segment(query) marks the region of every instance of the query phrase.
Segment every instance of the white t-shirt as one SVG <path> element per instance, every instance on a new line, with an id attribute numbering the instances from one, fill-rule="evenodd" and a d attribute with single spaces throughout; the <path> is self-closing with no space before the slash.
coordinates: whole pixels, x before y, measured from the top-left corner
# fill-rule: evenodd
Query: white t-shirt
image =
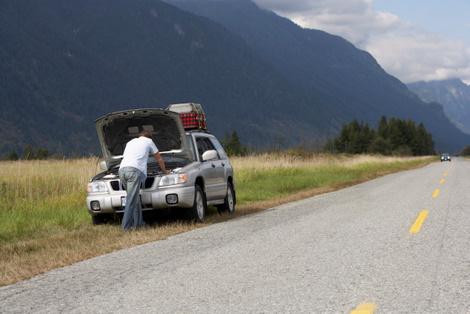
<path id="1" fill-rule="evenodd" d="M 145 137 L 141 136 L 141 137 L 133 139 L 127 143 L 123 154 L 123 158 L 119 168 L 130 167 L 136 168 L 142 172 L 147 176 L 147 164 L 150 153 L 152 155 L 157 154 L 158 150 L 152 139 Z"/>

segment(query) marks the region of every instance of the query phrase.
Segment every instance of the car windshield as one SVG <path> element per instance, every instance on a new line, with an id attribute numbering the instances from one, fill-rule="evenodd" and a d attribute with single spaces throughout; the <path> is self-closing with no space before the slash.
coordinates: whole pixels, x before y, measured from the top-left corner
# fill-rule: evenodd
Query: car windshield
<path id="1" fill-rule="evenodd" d="M 183 156 L 178 156 L 166 154 L 162 154 L 162 157 L 166 163 L 185 163 L 187 164 L 192 161 L 188 158 Z M 152 157 L 152 159 L 149 158 L 149 162 L 155 162 L 155 161 Z"/>

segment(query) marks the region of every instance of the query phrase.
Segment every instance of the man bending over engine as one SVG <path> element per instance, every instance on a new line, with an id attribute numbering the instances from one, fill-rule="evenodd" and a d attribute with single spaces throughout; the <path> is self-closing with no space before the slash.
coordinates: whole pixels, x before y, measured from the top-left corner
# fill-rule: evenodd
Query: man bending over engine
<path id="1" fill-rule="evenodd" d="M 123 158 L 120 165 L 119 174 L 120 179 L 127 193 L 126 203 L 122 223 L 123 230 L 136 229 L 144 226 L 140 196 L 140 191 L 141 185 L 145 182 L 147 175 L 147 166 L 149 155 L 153 155 L 155 159 L 164 173 L 169 173 L 166 169 L 165 164 L 155 144 L 152 139 L 152 131 L 145 130 L 140 133 L 138 138 L 133 139 L 127 143 L 123 154 Z"/>

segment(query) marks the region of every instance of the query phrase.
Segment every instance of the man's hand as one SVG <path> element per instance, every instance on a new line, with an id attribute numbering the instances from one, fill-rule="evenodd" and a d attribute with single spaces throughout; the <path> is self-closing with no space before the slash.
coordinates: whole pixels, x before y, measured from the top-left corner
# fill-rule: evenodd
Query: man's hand
<path id="1" fill-rule="evenodd" d="M 159 165 L 160 169 L 166 174 L 169 174 L 170 172 L 171 171 L 167 170 L 163 159 L 162 158 L 159 152 L 157 152 L 154 156 L 155 159 Z"/>

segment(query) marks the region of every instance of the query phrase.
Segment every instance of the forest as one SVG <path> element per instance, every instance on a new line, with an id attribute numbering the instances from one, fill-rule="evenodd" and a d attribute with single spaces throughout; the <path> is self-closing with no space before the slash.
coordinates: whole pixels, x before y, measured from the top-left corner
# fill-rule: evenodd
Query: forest
<path id="1" fill-rule="evenodd" d="M 434 145 L 432 136 L 426 129 L 422 123 L 418 124 L 411 120 L 404 120 L 396 118 L 391 118 L 381 117 L 377 128 L 375 129 L 367 124 L 356 120 L 344 125 L 339 135 L 334 139 L 328 142 L 326 146 L 326 150 L 336 153 L 360 154 L 367 153 L 389 155 L 412 156 L 422 156 L 435 154 Z"/>

